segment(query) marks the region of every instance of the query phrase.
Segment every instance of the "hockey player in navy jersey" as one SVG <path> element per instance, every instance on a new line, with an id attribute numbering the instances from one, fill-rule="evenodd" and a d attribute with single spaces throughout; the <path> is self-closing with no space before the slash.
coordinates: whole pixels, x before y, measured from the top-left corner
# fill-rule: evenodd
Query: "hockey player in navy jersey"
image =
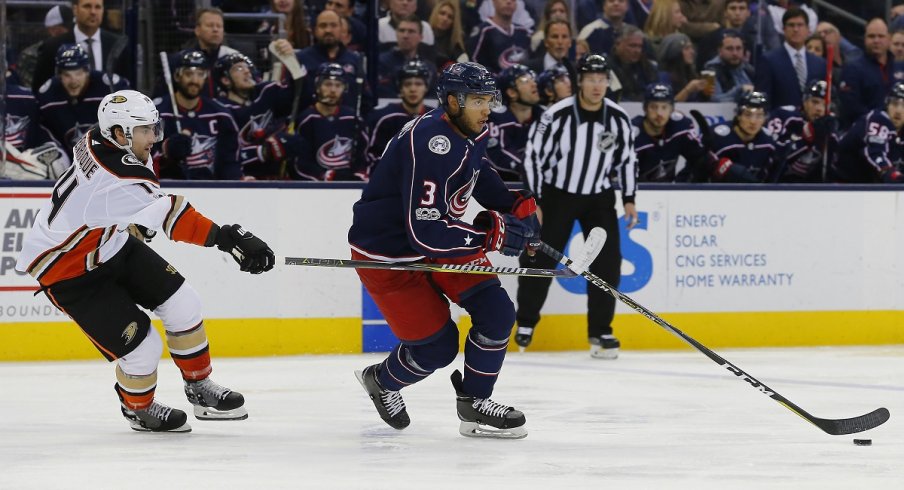
<path id="1" fill-rule="evenodd" d="M 522 181 L 523 161 L 531 123 L 540 119 L 543 111 L 539 104 L 539 96 L 535 73 L 524 65 L 516 64 L 503 70 L 497 79 L 497 86 L 502 94 L 503 108 L 491 112 L 488 125 L 489 135 L 487 152 L 490 162 L 505 181 Z"/>
<path id="2" fill-rule="evenodd" d="M 540 98 L 540 103 L 547 107 L 563 99 L 572 95 L 572 85 L 570 76 L 568 70 L 562 64 L 558 64 L 540 73 L 537 78 L 537 88 Z"/>
<path id="3" fill-rule="evenodd" d="M 827 114 L 825 101 L 828 84 L 823 80 L 814 80 L 809 82 L 803 96 L 802 107 L 783 106 L 773 110 L 767 128 L 776 140 L 779 147 L 780 165 L 775 175 L 778 182 L 801 183 L 814 183 L 823 181 L 824 164 L 831 164 L 837 151 L 838 140 L 836 135 L 837 119 L 831 114 Z"/>
<path id="4" fill-rule="evenodd" d="M 904 105 L 904 82 L 895 82 L 886 97 L 885 110 L 875 109 L 860 117 L 841 139 L 839 146 L 839 155 L 830 169 L 829 180 L 834 182 L 851 183 L 897 183 L 904 182 L 904 175 L 901 171 L 904 160 Z"/>
<path id="5" fill-rule="evenodd" d="M 174 95 L 178 110 L 178 117 L 174 112 L 173 102 L 168 95 L 154 100 L 160 112 L 165 138 L 158 151 L 160 156 L 159 175 L 163 178 L 199 180 L 236 180 L 244 178 L 238 158 L 239 142 L 238 129 L 229 109 L 205 95 L 202 91 L 209 75 L 206 59 L 200 51 L 185 51 L 174 73 Z"/>
<path id="6" fill-rule="evenodd" d="M 395 137 L 405 124 L 412 119 L 426 113 L 424 102 L 431 81 L 434 77 L 428 65 L 422 61 L 416 59 L 408 62 L 399 69 L 395 76 L 395 83 L 398 89 L 401 102 L 397 103 L 391 103 L 370 113 L 367 118 L 368 138 L 366 156 L 368 160 L 368 165 L 372 168 L 378 164 L 383 151 L 390 140 Z"/>
<path id="7" fill-rule="evenodd" d="M 699 134 L 690 118 L 674 109 L 674 93 L 670 85 L 655 82 L 646 87 L 643 105 L 644 115 L 638 115 L 632 119 L 635 136 L 635 149 L 639 169 L 638 182 L 686 182 L 700 180 L 705 180 L 711 157 L 701 142 Z M 681 171 L 677 169 L 678 161 L 683 157 L 684 165 Z"/>
<path id="8" fill-rule="evenodd" d="M 46 129 L 40 125 L 40 116 L 38 103 L 31 90 L 14 82 L 15 76 L 6 76 L 6 91 L 5 138 L 6 160 L 5 165 L 0 165 L 0 177 L 16 180 L 29 180 L 56 179 L 69 165 L 68 153 L 53 141 Z"/>
<path id="9" fill-rule="evenodd" d="M 369 171 L 364 153 L 367 138 L 364 126 L 351 108 L 340 104 L 346 85 L 346 77 L 341 65 L 334 63 L 324 63 L 315 71 L 316 100 L 315 104 L 300 114 L 296 125 L 298 134 L 301 138 L 301 149 L 298 156 L 289 166 L 289 174 L 295 180 L 335 181 L 367 180 Z"/>
<path id="10" fill-rule="evenodd" d="M 259 178 L 278 178 L 283 162 L 297 158 L 301 148 L 301 141 L 299 137 L 286 131 L 287 120 L 292 106 L 293 92 L 292 87 L 275 82 L 261 82 L 255 76 L 255 66 L 248 57 L 240 53 L 232 53 L 218 59 L 214 66 L 214 76 L 220 89 L 225 95 L 216 100 L 230 110 L 239 129 L 240 147 L 240 161 L 244 175 Z"/>
<path id="11" fill-rule="evenodd" d="M 41 123 L 49 132 L 58 144 L 69 153 L 77 141 L 93 126 L 97 123 L 97 109 L 102 98 L 113 91 L 128 88 L 128 82 L 114 74 L 112 80 L 108 79 L 107 75 L 90 69 L 89 56 L 79 44 L 64 44 L 58 49 L 55 61 L 57 74 L 42 85 L 36 95 L 41 113 Z"/>
<path id="12" fill-rule="evenodd" d="M 487 252 L 495 251 L 514 256 L 520 255 L 538 231 L 535 200 L 526 192 L 510 192 L 494 170 L 486 163 L 487 123 L 492 106 L 499 103 L 494 76 L 477 63 L 455 63 L 441 73 L 437 91 L 441 106 L 410 122 L 388 145 L 382 159 L 355 206 L 349 238 L 353 259 L 488 265 Z M 514 306 L 496 276 L 455 274 L 401 273 L 385 270 L 357 269 L 362 281 L 400 342 L 385 360 L 356 373 L 384 422 L 397 429 L 408 427 L 410 420 L 399 390 L 423 379 L 454 361 L 459 347 L 459 332 L 449 312 L 448 299 L 460 305 L 471 315 L 473 324 L 464 347 L 464 376 L 457 370 L 452 374 L 461 434 L 466 436 L 519 438 L 526 436 L 524 413 L 489 399 L 503 363 L 514 320 Z M 487 210 L 479 213 L 473 224 L 461 220 L 472 197 Z"/>
<path id="13" fill-rule="evenodd" d="M 729 183 L 762 183 L 771 181 L 775 168 L 778 155 L 776 155 L 777 146 L 772 136 L 768 134 L 764 128 L 768 104 L 765 94 L 758 92 L 749 92 L 743 96 L 737 107 L 737 114 L 732 123 L 719 125 L 714 128 L 711 144 L 707 144 L 715 157 L 710 179 L 714 182 Z"/>
<path id="14" fill-rule="evenodd" d="M 181 375 L 186 396 L 199 420 L 239 420 L 248 418 L 243 395 L 213 382 L 210 350 L 202 317 L 200 296 L 173 266 L 144 243 L 156 235 L 204 247 L 216 247 L 236 259 L 242 271 L 257 274 L 272 270 L 276 257 L 266 243 L 236 224 L 217 225 L 194 208 L 185 197 L 164 193 L 152 168 L 151 147 L 163 137 L 158 110 L 151 100 L 139 92 L 125 89 L 103 97 L 97 113 L 98 124 L 77 142 L 73 155 L 74 163 L 62 176 L 36 216 L 32 227 L 25 239 L 16 264 L 17 271 L 32 275 L 53 305 L 74 320 L 99 352 L 109 361 L 116 363 L 114 388 L 120 402 L 122 414 L 135 431 L 190 432 L 186 412 L 166 405 L 156 399 L 157 369 L 164 346 L 146 311 L 152 311 L 163 323 L 169 352 Z M 59 424 L 72 424 L 71 420 L 61 418 Z"/>

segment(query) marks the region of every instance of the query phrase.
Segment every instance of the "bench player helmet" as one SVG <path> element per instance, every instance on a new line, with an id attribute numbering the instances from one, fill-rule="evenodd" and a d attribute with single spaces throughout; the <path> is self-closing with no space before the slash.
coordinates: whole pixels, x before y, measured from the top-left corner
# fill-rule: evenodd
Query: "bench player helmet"
<path id="1" fill-rule="evenodd" d="M 253 75 L 256 75 L 256 70 L 255 66 L 249 57 L 239 52 L 233 52 L 218 58 L 214 65 L 213 73 L 214 73 L 216 83 L 220 86 L 222 86 L 221 78 L 229 77 L 229 74 L 234 65 L 243 62 L 247 64 L 249 69 Z"/>
<path id="2" fill-rule="evenodd" d="M 80 44 L 63 44 L 58 49 L 55 58 L 55 64 L 57 72 L 80 69 L 90 70 L 90 60 L 88 54 Z"/>
<path id="3" fill-rule="evenodd" d="M 102 136 L 120 148 L 131 151 L 133 130 L 137 126 L 153 125 L 157 142 L 163 141 L 163 130 L 158 110 L 151 99 L 138 91 L 130 90 L 121 90 L 104 96 L 98 107 L 98 126 Z M 116 126 L 121 127 L 129 145 L 121 145 L 117 142 L 112 130 Z"/>
<path id="4" fill-rule="evenodd" d="M 503 102 L 508 103 L 509 99 L 507 92 L 509 88 L 517 90 L 516 81 L 523 76 L 529 76 L 536 79 L 536 75 L 534 71 L 524 65 L 516 63 L 502 71 L 497 78 L 497 86 L 501 94 Z"/>
<path id="5" fill-rule="evenodd" d="M 763 109 L 764 111 L 768 111 L 768 100 L 766 95 L 763 92 L 753 91 L 743 95 L 738 103 L 737 108 L 738 113 L 742 112 L 745 109 Z"/>
<path id="6" fill-rule="evenodd" d="M 206 57 L 200 50 L 186 50 L 181 53 L 178 60 L 178 66 L 176 70 L 176 75 L 183 69 L 195 68 L 206 71 L 209 69 Z"/>
<path id="7" fill-rule="evenodd" d="M 541 73 L 537 76 L 537 88 L 541 98 L 541 103 L 548 104 L 548 98 L 545 91 L 548 89 L 552 90 L 555 81 L 562 77 L 570 77 L 570 75 L 567 68 L 561 64 L 557 64 Z"/>
<path id="8" fill-rule="evenodd" d="M 337 63 L 324 63 L 319 65 L 315 72 L 315 87 L 319 87 L 324 80 L 335 80 L 346 84 L 346 74 L 342 66 Z"/>
<path id="9" fill-rule="evenodd" d="M 670 85 L 662 83 L 653 83 L 647 85 L 645 89 L 643 103 L 645 109 L 649 102 L 665 102 L 674 103 L 674 93 Z"/>
<path id="10" fill-rule="evenodd" d="M 466 94 L 472 94 L 491 95 L 495 97 L 490 104 L 491 109 L 501 106 L 499 91 L 496 85 L 496 80 L 488 70 L 480 64 L 472 62 L 458 62 L 446 68 L 440 76 L 437 85 L 437 94 L 440 104 L 444 109 L 448 109 L 448 95 L 455 95 L 460 107 L 464 107 Z"/>
<path id="11" fill-rule="evenodd" d="M 814 98 L 825 99 L 827 94 L 827 84 L 825 80 L 811 80 L 807 85 L 804 91 L 803 95 L 803 99 Z"/>
<path id="12" fill-rule="evenodd" d="M 898 99 L 904 100 L 904 82 L 899 81 L 894 83 L 890 89 L 886 97 L 886 105 L 893 100 Z"/>
<path id="13" fill-rule="evenodd" d="M 404 81 L 409 78 L 420 78 L 424 81 L 425 85 L 429 86 L 431 82 L 431 75 L 430 70 L 426 63 L 418 59 L 414 59 L 407 62 L 400 67 L 396 73 L 396 78 L 395 78 L 397 89 L 401 90 Z"/>

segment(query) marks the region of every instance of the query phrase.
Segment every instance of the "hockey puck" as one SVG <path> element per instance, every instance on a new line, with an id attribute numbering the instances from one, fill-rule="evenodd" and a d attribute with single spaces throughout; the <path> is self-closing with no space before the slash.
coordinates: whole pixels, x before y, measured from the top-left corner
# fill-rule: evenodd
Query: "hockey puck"
<path id="1" fill-rule="evenodd" d="M 871 439 L 855 439 L 854 438 L 853 443 L 858 446 L 869 446 L 873 443 Z"/>

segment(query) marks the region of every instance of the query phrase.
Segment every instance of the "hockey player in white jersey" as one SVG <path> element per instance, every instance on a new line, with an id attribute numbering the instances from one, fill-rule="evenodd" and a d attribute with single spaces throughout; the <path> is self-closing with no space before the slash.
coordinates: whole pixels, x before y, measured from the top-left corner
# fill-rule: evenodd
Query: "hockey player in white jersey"
<path id="1" fill-rule="evenodd" d="M 150 148 L 162 139 L 159 113 L 151 100 L 137 91 L 125 90 L 104 96 L 98 110 L 98 125 L 87 132 L 74 146 L 74 163 L 58 180 L 49 201 L 42 207 L 24 243 L 16 268 L 35 277 L 52 303 L 72 318 L 107 360 L 117 360 L 115 389 L 121 403 L 121 411 L 135 431 L 189 432 L 186 413 L 154 399 L 162 342 L 139 306 L 154 312 L 163 322 L 169 351 L 183 378 L 185 392 L 198 420 L 234 420 L 247 418 L 243 396 L 210 380 L 211 364 L 198 294 L 175 269 L 143 242 L 161 230 L 170 239 L 208 247 L 215 246 L 233 256 L 242 270 L 255 274 L 271 270 L 275 260 L 273 252 L 262 240 L 236 225 L 217 225 L 194 209 L 184 197 L 163 192 L 153 171 Z"/>

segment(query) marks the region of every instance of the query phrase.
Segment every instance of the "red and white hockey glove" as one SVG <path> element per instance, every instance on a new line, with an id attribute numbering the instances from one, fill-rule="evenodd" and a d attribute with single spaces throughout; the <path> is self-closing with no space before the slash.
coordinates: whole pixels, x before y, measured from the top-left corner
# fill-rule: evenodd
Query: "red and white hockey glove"
<path id="1" fill-rule="evenodd" d="M 474 226 L 482 229 L 488 234 L 483 248 L 488 252 L 498 251 L 504 255 L 517 256 L 526 249 L 534 234 L 533 229 L 513 215 L 500 213 L 495 211 L 480 211 L 474 221 Z"/>

